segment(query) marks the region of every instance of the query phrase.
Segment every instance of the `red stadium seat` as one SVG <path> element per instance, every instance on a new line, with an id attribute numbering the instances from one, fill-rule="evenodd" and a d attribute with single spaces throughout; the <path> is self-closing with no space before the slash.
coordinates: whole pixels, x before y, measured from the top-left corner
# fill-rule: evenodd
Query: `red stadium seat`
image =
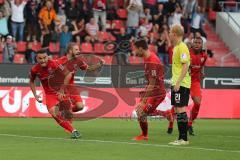
<path id="1" fill-rule="evenodd" d="M 108 32 L 107 32 L 102 31 L 98 32 L 98 37 L 100 41 L 108 41 L 110 38 L 110 36 Z"/>
<path id="2" fill-rule="evenodd" d="M 32 42 L 32 50 L 37 51 L 39 51 L 41 48 L 41 43 L 39 42 Z"/>
<path id="3" fill-rule="evenodd" d="M 104 60 L 106 65 L 112 65 L 113 57 L 114 56 L 109 56 L 107 55 L 103 57 Z"/>
<path id="4" fill-rule="evenodd" d="M 97 54 L 104 54 L 105 52 L 104 48 L 104 44 L 100 43 L 95 43 L 94 46 L 94 52 Z"/>
<path id="5" fill-rule="evenodd" d="M 212 10 L 209 10 L 208 17 L 210 21 L 216 21 L 216 12 Z"/>
<path id="6" fill-rule="evenodd" d="M 20 40 L 17 44 L 17 52 L 20 53 L 18 52 L 22 53 L 26 51 L 27 47 L 27 42 L 21 41 Z"/>
<path id="7" fill-rule="evenodd" d="M 129 63 L 132 64 L 139 64 L 143 62 L 142 58 L 134 56 L 129 56 L 128 60 L 129 58 Z"/>
<path id="8" fill-rule="evenodd" d="M 51 42 L 49 45 L 49 51 L 52 53 L 59 53 L 60 51 L 60 44 L 58 42 L 56 43 Z"/>
<path id="9" fill-rule="evenodd" d="M 93 53 L 93 47 L 91 43 L 82 43 L 81 48 L 81 53 L 88 54 Z"/>
<path id="10" fill-rule="evenodd" d="M 123 21 L 119 20 L 113 20 L 112 24 L 112 28 L 117 30 L 121 30 L 119 29 L 124 28 L 124 26 Z"/>
<path id="11" fill-rule="evenodd" d="M 14 57 L 14 63 L 22 64 L 26 62 L 25 59 L 25 55 L 23 54 L 15 54 Z"/>
<path id="12" fill-rule="evenodd" d="M 118 9 L 117 11 L 117 15 L 118 15 L 120 19 L 127 19 L 127 10 L 125 9 Z"/>
<path id="13" fill-rule="evenodd" d="M 0 55 L 0 63 L 2 63 L 3 56 L 1 52 Z"/>
<path id="14" fill-rule="evenodd" d="M 0 43 L 0 53 L 4 52 L 3 51 L 3 47 Z"/>

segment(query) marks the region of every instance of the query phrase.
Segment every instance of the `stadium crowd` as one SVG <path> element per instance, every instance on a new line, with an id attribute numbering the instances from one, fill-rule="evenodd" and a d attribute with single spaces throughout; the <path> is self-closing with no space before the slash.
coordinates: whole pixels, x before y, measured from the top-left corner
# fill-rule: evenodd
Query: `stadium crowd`
<path id="1" fill-rule="evenodd" d="M 0 33 L 1 41 L 0 50 L 3 63 L 13 63 L 18 60 L 19 55 L 25 56 L 26 62 L 31 63 L 35 63 L 35 53 L 41 48 L 48 48 L 49 54 L 54 57 L 59 57 L 65 54 L 67 46 L 69 42 L 76 42 L 80 47 L 82 53 L 105 55 L 110 54 L 116 54 L 117 64 L 128 64 L 128 58 L 131 53 L 132 40 L 139 37 L 147 39 L 150 50 L 158 54 L 158 55 L 165 64 L 170 64 L 171 48 L 171 43 L 169 39 L 169 28 L 175 24 L 181 24 L 185 30 L 185 41 L 190 47 L 194 36 L 202 37 L 205 44 L 207 38 L 202 27 L 205 20 L 204 15 L 204 9 L 199 6 L 197 0 L 42 0 L 0 0 Z"/>

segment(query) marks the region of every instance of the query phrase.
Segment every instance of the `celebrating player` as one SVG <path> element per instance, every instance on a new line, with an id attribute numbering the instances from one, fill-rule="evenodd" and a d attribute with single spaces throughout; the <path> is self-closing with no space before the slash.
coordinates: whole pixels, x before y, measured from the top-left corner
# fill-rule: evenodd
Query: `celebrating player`
<path id="1" fill-rule="evenodd" d="M 188 124 L 188 130 L 190 135 L 194 135 L 194 133 L 192 125 L 193 121 L 197 118 L 200 107 L 201 101 L 201 85 L 200 85 L 202 73 L 203 66 L 204 66 L 207 59 L 207 54 L 202 50 L 203 44 L 203 40 L 200 38 L 202 37 L 196 37 L 193 42 L 193 46 L 191 50 L 190 51 L 191 63 L 190 67 L 191 71 L 191 85 L 190 92 L 194 105 L 190 113 L 190 116 Z"/>
<path id="2" fill-rule="evenodd" d="M 69 115 L 69 111 L 73 112 L 77 112 L 83 109 L 84 106 L 82 100 L 80 96 L 79 89 L 75 86 L 74 85 L 74 75 L 78 68 L 81 70 L 86 70 L 87 72 L 91 72 L 96 70 L 103 66 L 103 60 L 99 59 L 101 58 L 96 58 L 97 60 L 99 62 L 93 65 L 89 65 L 85 63 L 82 56 L 80 56 L 80 51 L 78 45 L 73 43 L 71 43 L 68 45 L 66 57 L 65 55 L 57 60 L 60 65 L 64 68 L 64 72 L 70 72 L 70 75 L 66 76 L 65 81 L 66 82 L 58 82 L 63 80 L 61 79 L 62 75 L 61 72 L 61 68 L 60 68 L 53 74 L 53 78 L 49 79 L 50 88 L 51 87 L 58 91 L 60 97 L 58 98 L 62 100 L 60 106 L 64 109 L 64 113 Z M 71 119 L 71 117 L 67 116 L 67 117 Z"/>
<path id="3" fill-rule="evenodd" d="M 156 109 L 161 102 L 165 99 L 166 93 L 164 83 L 164 71 L 163 66 L 158 57 L 153 53 L 148 50 L 148 46 L 147 42 L 143 39 L 142 39 L 135 41 L 135 49 L 136 47 L 135 55 L 144 59 L 145 67 L 145 75 L 148 82 L 143 96 L 141 96 L 141 99 L 139 103 L 136 108 L 138 119 L 142 132 L 142 134 L 133 138 L 133 140 L 141 141 L 139 140 L 148 140 L 148 127 L 147 116 L 152 114 L 156 115 L 157 113 L 158 115 L 162 114 L 162 112 L 157 110 Z M 171 110 L 165 112 L 165 113 L 169 113 L 164 116 L 170 117 L 171 121 L 169 127 L 172 127 L 173 118 L 171 112 Z"/>
<path id="4" fill-rule="evenodd" d="M 30 87 L 36 100 L 41 103 L 42 101 L 39 95 L 37 95 L 36 90 L 35 80 L 37 76 L 40 80 L 42 85 L 45 92 L 46 98 L 46 102 L 47 108 L 52 117 L 54 118 L 59 125 L 72 134 L 71 138 L 76 139 L 80 137 L 80 133 L 75 129 L 73 128 L 71 124 L 62 117 L 59 113 L 59 108 L 58 103 L 59 105 L 59 100 L 56 91 L 52 89 L 49 85 L 48 80 L 51 75 L 59 66 L 55 61 L 51 60 L 49 60 L 48 56 L 45 50 L 40 50 L 37 54 L 36 56 L 37 64 L 33 66 L 30 72 Z"/>
<path id="5" fill-rule="evenodd" d="M 186 108 L 188 105 L 190 90 L 191 83 L 191 79 L 190 75 L 188 71 L 190 64 L 190 56 L 189 51 L 185 43 L 182 42 L 182 38 L 184 34 L 184 31 L 182 26 L 178 25 L 175 25 L 171 28 L 170 33 L 170 39 L 174 46 L 172 60 L 172 82 L 171 103 L 175 110 L 177 118 L 177 122 L 179 134 L 178 140 L 174 141 L 169 144 L 176 145 L 185 145 L 189 144 L 188 137 L 187 138 L 188 117 L 186 112 Z"/>

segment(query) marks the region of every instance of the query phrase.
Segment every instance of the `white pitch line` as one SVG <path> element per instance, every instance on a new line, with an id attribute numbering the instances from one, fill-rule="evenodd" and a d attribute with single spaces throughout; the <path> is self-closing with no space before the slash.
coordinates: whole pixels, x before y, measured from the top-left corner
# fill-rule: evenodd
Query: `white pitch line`
<path id="1" fill-rule="evenodd" d="M 240 136 L 232 136 L 218 135 L 202 135 L 200 136 L 211 137 L 217 137 L 228 138 L 232 138 L 239 139 L 240 141 Z"/>
<path id="2" fill-rule="evenodd" d="M 167 148 L 184 149 L 198 150 L 207 151 L 223 152 L 234 153 L 239 153 L 240 155 L 240 150 L 228 150 L 212 148 L 193 147 L 181 146 L 177 147 L 177 146 L 164 145 L 158 144 L 154 144 L 138 143 L 132 142 L 116 141 L 100 140 L 82 139 L 78 139 L 74 141 L 91 142 L 105 143 L 118 144 L 136 145 L 141 146 L 147 146 L 158 147 Z M 10 137 L 25 138 L 37 139 L 48 140 L 60 140 L 73 141 L 75 140 L 65 138 L 61 138 L 47 137 L 27 136 L 22 135 L 6 134 L 0 134 L 0 136 Z"/>

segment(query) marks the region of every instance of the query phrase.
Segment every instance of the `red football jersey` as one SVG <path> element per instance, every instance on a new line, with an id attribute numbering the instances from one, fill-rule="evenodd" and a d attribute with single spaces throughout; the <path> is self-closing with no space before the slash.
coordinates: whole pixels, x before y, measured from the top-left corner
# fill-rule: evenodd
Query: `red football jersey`
<path id="1" fill-rule="evenodd" d="M 190 67 L 191 73 L 190 71 L 191 75 L 191 78 L 192 82 L 200 82 L 201 80 L 202 75 L 201 71 L 203 67 L 204 66 L 207 59 L 207 54 L 204 52 L 199 53 L 201 54 L 194 54 L 192 50 L 190 51 L 191 63 Z"/>
<path id="2" fill-rule="evenodd" d="M 46 94 L 56 94 L 56 91 L 54 90 L 50 87 L 48 82 L 49 78 L 54 71 L 58 68 L 58 65 L 56 61 L 52 60 L 48 60 L 47 65 L 46 67 L 41 67 L 40 64 L 37 64 L 33 66 L 29 74 L 30 80 L 33 81 L 38 77 L 39 78 L 42 85 Z"/>
<path id="3" fill-rule="evenodd" d="M 165 95 L 166 90 L 165 92 L 164 79 L 164 69 L 163 65 L 160 60 L 156 55 L 155 53 L 150 52 L 150 57 L 146 58 L 144 58 L 145 71 L 145 75 L 146 79 L 148 82 L 147 84 L 149 85 L 150 81 L 150 79 L 155 79 L 155 84 L 153 92 L 151 95 L 154 96 L 160 96 Z"/>
<path id="4" fill-rule="evenodd" d="M 59 64 L 63 65 L 68 71 L 73 73 L 72 76 L 71 81 L 70 79 L 70 84 L 74 84 L 74 78 L 75 72 L 76 72 L 78 68 L 82 70 L 86 70 L 88 67 L 88 66 L 80 57 L 69 60 L 68 60 L 67 56 L 64 56 L 62 57 L 57 60 Z"/>

